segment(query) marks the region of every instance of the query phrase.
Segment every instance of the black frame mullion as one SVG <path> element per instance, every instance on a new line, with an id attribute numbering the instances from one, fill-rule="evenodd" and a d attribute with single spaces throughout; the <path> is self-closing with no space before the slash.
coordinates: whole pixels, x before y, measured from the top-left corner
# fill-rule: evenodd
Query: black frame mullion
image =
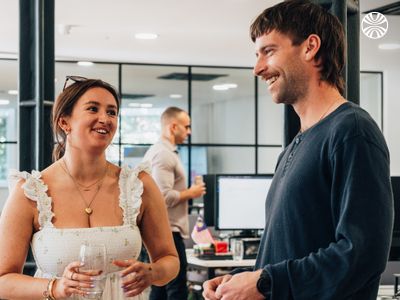
<path id="1" fill-rule="evenodd" d="M 122 142 L 122 112 L 121 114 L 122 106 L 122 65 L 120 62 L 118 65 L 118 88 L 120 100 L 120 109 L 118 119 L 119 125 L 118 129 L 119 133 L 118 146 L 118 154 L 119 152 L 118 165 L 121 166 L 122 164 L 122 146 L 121 148 Z"/>
<path id="2" fill-rule="evenodd" d="M 188 112 L 189 116 L 191 116 L 192 106 L 192 67 L 190 66 L 188 66 Z M 189 135 L 188 142 L 188 168 L 187 172 L 188 176 L 187 175 L 188 186 L 190 186 L 191 182 L 191 144 L 191 135 Z"/>
<path id="3" fill-rule="evenodd" d="M 255 75 L 254 79 L 254 83 L 255 99 L 255 174 L 258 174 L 258 79 Z"/>

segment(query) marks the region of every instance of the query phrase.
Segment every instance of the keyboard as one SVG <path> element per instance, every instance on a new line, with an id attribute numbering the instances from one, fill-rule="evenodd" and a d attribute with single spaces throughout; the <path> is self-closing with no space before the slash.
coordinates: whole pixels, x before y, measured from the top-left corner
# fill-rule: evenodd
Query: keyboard
<path id="1" fill-rule="evenodd" d="M 231 254 L 226 254 L 218 255 L 213 254 L 209 255 L 199 255 L 198 257 L 199 259 L 208 260 L 233 260 L 233 258 Z"/>

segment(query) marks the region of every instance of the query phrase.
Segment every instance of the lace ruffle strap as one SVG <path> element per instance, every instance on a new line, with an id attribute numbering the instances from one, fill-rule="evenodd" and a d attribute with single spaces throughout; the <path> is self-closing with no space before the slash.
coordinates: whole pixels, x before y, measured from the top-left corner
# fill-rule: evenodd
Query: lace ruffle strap
<path id="1" fill-rule="evenodd" d="M 119 184 L 121 193 L 120 194 L 120 199 L 119 203 L 123 211 L 123 219 L 124 225 L 137 225 L 137 217 L 140 211 L 140 208 L 142 203 L 143 185 L 142 181 L 138 177 L 140 172 L 144 171 L 150 174 L 151 167 L 149 162 L 144 162 L 132 169 L 127 166 L 123 166 L 121 170 L 120 180 Z"/>
<path id="2" fill-rule="evenodd" d="M 31 174 L 25 171 L 21 172 L 14 170 L 10 170 L 8 178 L 9 190 L 10 191 L 15 188 L 16 184 L 21 180 L 25 180 L 21 187 L 24 191 L 25 196 L 29 199 L 36 202 L 38 211 L 39 217 L 38 221 L 41 229 L 44 227 L 53 227 L 51 221 L 54 215 L 51 209 L 52 204 L 52 200 L 47 194 L 48 187 L 44 183 L 41 178 L 41 173 L 37 171 L 33 170 Z"/>

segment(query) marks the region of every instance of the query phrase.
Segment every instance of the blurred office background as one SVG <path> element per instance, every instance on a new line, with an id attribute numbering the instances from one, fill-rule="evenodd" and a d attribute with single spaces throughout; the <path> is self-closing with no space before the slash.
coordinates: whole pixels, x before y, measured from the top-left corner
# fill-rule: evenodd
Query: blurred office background
<path id="1" fill-rule="evenodd" d="M 140 161 L 148 146 L 158 139 L 160 132 L 159 116 L 167 106 L 178 106 L 189 111 L 192 119 L 192 136 L 180 149 L 180 154 L 185 164 L 189 182 L 196 175 L 217 173 L 232 174 L 273 174 L 276 160 L 283 147 L 283 107 L 274 104 L 264 83 L 252 75 L 252 67 L 255 61 L 254 46 L 249 37 L 249 25 L 262 10 L 281 1 L 237 0 L 204 1 L 154 0 L 146 1 L 116 0 L 55 0 L 55 95 L 60 94 L 66 75 L 78 75 L 93 78 L 100 78 L 116 86 L 122 94 L 122 104 L 119 130 L 108 152 L 108 159 L 117 164 L 135 164 Z M 360 105 L 369 111 L 384 133 L 391 152 L 391 171 L 393 176 L 400 176 L 400 86 L 400 15 L 396 14 L 386 14 L 389 25 L 388 33 L 381 39 L 370 39 L 360 33 Z M 8 169 L 19 168 L 18 149 L 24 142 L 18 138 L 19 114 L 18 96 L 19 0 L 0 0 L 0 212 L 8 193 L 6 180 Z M 396 2 L 391 0 L 364 0 L 360 2 L 361 20 L 367 11 Z M 156 33 L 157 39 L 135 39 L 135 33 Z M 196 199 L 192 205 L 201 205 L 202 199 Z"/>

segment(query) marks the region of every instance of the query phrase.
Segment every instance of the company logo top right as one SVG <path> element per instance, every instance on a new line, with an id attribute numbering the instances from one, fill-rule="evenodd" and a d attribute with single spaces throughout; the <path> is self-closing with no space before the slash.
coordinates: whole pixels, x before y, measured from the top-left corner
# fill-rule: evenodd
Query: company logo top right
<path id="1" fill-rule="evenodd" d="M 378 12 L 372 12 L 368 14 L 362 19 L 362 32 L 369 38 L 373 39 L 377 39 L 381 38 L 387 33 L 389 25 L 387 20 L 385 16 L 382 14 Z"/>

